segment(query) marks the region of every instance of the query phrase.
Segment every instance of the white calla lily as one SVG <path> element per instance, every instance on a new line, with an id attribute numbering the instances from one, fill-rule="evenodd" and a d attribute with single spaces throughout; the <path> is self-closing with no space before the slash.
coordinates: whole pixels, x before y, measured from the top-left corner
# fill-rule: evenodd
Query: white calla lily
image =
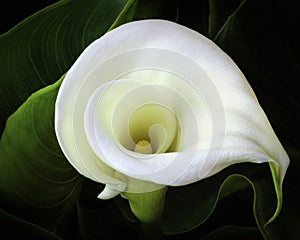
<path id="1" fill-rule="evenodd" d="M 56 106 L 55 125 L 57 136 L 61 147 L 68 160 L 81 174 L 97 182 L 106 184 L 106 189 L 98 196 L 104 199 L 111 198 L 122 192 L 148 192 L 168 185 L 175 186 L 186 185 L 210 176 L 233 164 L 241 162 L 252 162 L 257 163 L 270 162 L 276 166 L 280 186 L 290 160 L 272 129 L 251 88 L 242 73 L 233 61 L 218 47 L 211 41 L 193 30 L 165 20 L 144 20 L 125 24 L 109 32 L 91 44 L 80 56 L 66 75 L 58 94 Z"/>

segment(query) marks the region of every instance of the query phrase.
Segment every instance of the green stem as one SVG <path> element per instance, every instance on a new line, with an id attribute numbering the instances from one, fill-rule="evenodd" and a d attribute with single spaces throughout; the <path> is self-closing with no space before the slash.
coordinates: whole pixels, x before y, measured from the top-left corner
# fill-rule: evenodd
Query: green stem
<path id="1" fill-rule="evenodd" d="M 145 223 L 141 222 L 140 225 L 140 230 L 138 238 L 140 240 L 162 240 L 163 238 L 163 234 L 160 221 L 159 223 L 155 223 L 149 224 L 151 223 Z"/>
<path id="2" fill-rule="evenodd" d="M 158 240 L 163 238 L 162 228 L 161 224 L 163 211 L 164 211 L 165 202 L 165 198 L 167 190 L 167 187 L 164 187 L 157 190 L 151 192 L 139 193 L 133 193 L 125 192 L 127 193 L 122 193 L 122 197 L 128 199 L 130 206 L 131 210 L 140 221 L 140 228 L 139 239 L 144 240 L 153 239 Z"/>

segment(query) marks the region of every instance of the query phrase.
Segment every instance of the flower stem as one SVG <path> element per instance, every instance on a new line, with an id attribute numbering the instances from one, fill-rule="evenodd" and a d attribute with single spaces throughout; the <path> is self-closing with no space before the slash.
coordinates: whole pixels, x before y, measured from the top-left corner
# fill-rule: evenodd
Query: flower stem
<path id="1" fill-rule="evenodd" d="M 157 190 L 151 192 L 139 193 L 129 193 L 131 192 L 122 193 L 122 197 L 128 199 L 130 206 L 131 210 L 140 221 L 140 225 L 139 240 L 148 240 L 153 239 L 158 240 L 163 238 L 162 228 L 161 224 L 163 211 L 164 211 L 165 202 L 165 198 L 167 190 L 167 187 L 164 187 Z"/>
<path id="2" fill-rule="evenodd" d="M 141 222 L 140 225 L 140 231 L 138 236 L 138 240 L 161 240 L 163 239 L 163 235 L 161 225 L 161 223 L 145 223 Z"/>

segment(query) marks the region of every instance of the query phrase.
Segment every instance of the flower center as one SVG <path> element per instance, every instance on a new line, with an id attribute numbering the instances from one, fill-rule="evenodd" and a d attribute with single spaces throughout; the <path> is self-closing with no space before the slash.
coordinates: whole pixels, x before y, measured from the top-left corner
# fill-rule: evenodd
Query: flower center
<path id="1" fill-rule="evenodd" d="M 167 151 L 173 142 L 176 136 L 177 130 L 177 119 L 175 115 L 171 110 L 166 107 L 162 105 L 150 103 L 151 104 L 145 104 L 138 108 L 130 115 L 128 123 L 128 128 L 130 139 L 127 138 L 127 143 L 123 140 L 123 146 L 127 146 L 127 149 L 131 149 L 135 152 L 147 154 L 156 153 L 163 153 Z M 131 147 L 127 144 L 131 142 L 135 144 Z M 123 138 L 119 138 L 120 141 Z"/>
<path id="2" fill-rule="evenodd" d="M 138 141 L 134 148 L 134 152 L 145 154 L 150 154 L 154 153 L 152 151 L 152 147 L 149 141 L 145 140 L 141 140 L 139 141 Z"/>

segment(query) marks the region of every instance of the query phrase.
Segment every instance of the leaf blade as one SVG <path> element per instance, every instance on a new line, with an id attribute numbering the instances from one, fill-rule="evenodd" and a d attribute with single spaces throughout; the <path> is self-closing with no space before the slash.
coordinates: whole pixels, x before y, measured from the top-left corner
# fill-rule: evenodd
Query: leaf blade
<path id="1" fill-rule="evenodd" d="M 5 210 L 27 221 L 32 222 L 60 234 L 65 231 L 66 226 L 72 217 L 77 198 L 81 189 L 83 178 L 69 163 L 62 153 L 56 140 L 53 121 L 54 115 L 54 108 L 57 92 L 62 79 L 52 85 L 40 90 L 34 94 L 8 119 L 6 127 L 0 142 L 0 177 L 1 205 L 5 207 Z"/>
<path id="2" fill-rule="evenodd" d="M 68 70 L 74 61 L 88 44 L 105 33 L 128 1 L 124 0 L 113 1 L 105 0 L 98 1 L 78 0 L 72 1 L 60 1 L 34 14 L 22 22 L 6 33 L 0 36 L 0 103 L 0 123 L 2 133 L 6 119 L 34 92 L 41 88 L 53 83 L 53 79 L 57 79 Z"/>

